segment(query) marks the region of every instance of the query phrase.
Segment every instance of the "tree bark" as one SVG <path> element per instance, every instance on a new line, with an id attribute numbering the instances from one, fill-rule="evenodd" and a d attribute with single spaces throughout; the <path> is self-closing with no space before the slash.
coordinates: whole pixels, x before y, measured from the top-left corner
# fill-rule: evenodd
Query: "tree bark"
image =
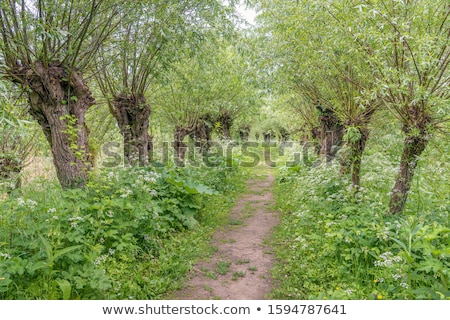
<path id="1" fill-rule="evenodd" d="M 357 141 L 350 144 L 350 150 L 351 162 L 352 182 L 352 186 L 358 191 L 360 184 L 361 166 L 362 158 L 369 135 L 369 131 L 366 127 L 359 130 L 362 137 Z"/>
<path id="2" fill-rule="evenodd" d="M 230 140 L 232 139 L 231 134 L 231 127 L 233 124 L 233 119 L 226 110 L 220 116 L 218 120 L 221 124 L 222 126 L 222 130 L 223 138 L 226 140 Z"/>
<path id="3" fill-rule="evenodd" d="M 57 176 L 61 185 L 64 189 L 71 188 L 79 188 L 85 186 L 88 172 L 93 165 L 88 146 L 88 129 L 85 123 L 85 115 L 89 107 L 96 103 L 82 75 L 76 70 L 70 70 L 58 62 L 48 64 L 38 61 L 31 67 L 21 67 L 14 71 L 21 84 L 27 89 L 30 106 L 29 113 L 38 121 L 51 148 Z"/>
<path id="4" fill-rule="evenodd" d="M 197 125 L 195 128 L 189 135 L 195 142 L 196 147 L 199 147 L 203 155 L 206 155 L 209 151 L 211 147 L 211 142 L 212 126 L 210 122 L 209 118 L 200 118 Z"/>
<path id="5" fill-rule="evenodd" d="M 427 144 L 426 135 L 422 133 L 420 136 L 412 136 L 407 134 L 404 144 L 404 148 L 400 163 L 400 169 L 396 181 L 392 190 L 392 194 L 390 199 L 389 210 L 389 214 L 397 214 L 403 211 L 411 185 L 412 179 L 420 156 L 425 149 Z"/>
<path id="6" fill-rule="evenodd" d="M 326 157 L 327 162 L 333 160 L 336 156 L 338 150 L 340 146 L 342 146 L 344 131 L 344 126 L 340 122 L 338 118 L 334 114 L 330 113 L 328 114 L 320 116 L 321 128 L 320 136 L 321 144 L 319 155 Z"/>
<path id="7" fill-rule="evenodd" d="M 320 113 L 319 119 L 320 121 L 320 139 L 321 143 L 320 147 L 319 156 L 324 156 L 328 162 L 334 159 L 340 146 L 342 145 L 344 132 L 344 127 L 340 120 L 334 113 L 334 111 L 317 103 L 315 107 Z"/>
<path id="8" fill-rule="evenodd" d="M 152 143 L 148 133 L 149 123 L 149 117 L 151 113 L 151 109 L 143 95 L 125 94 L 120 94 L 114 98 L 113 105 L 113 114 L 117 121 L 123 138 L 124 150 L 124 159 L 126 164 L 133 166 L 146 166 L 151 158 L 151 153 L 149 156 L 149 152 L 152 148 Z"/>
<path id="9" fill-rule="evenodd" d="M 177 127 L 175 130 L 174 137 L 174 159 L 176 164 L 180 166 L 184 166 L 185 154 L 187 150 L 187 146 L 183 141 L 185 137 L 189 134 L 189 131 L 185 128 L 181 127 Z"/>
<path id="10" fill-rule="evenodd" d="M 247 142 L 249 139 L 251 129 L 249 125 L 242 127 L 239 131 L 239 135 L 242 142 Z"/>

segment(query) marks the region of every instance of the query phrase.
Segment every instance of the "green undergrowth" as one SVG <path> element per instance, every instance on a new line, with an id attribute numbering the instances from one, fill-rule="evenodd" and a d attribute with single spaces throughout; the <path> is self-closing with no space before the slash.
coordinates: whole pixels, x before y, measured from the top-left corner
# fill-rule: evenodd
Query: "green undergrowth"
<path id="1" fill-rule="evenodd" d="M 170 291 L 180 287 L 184 277 L 196 260 L 209 253 L 209 241 L 216 227 L 226 223 L 229 208 L 233 205 L 236 194 L 242 190 L 245 175 L 238 165 L 227 166 L 225 159 L 217 158 L 216 166 L 195 168 L 190 167 L 178 168 L 151 167 L 139 168 L 121 168 L 102 170 L 92 177 L 86 188 L 64 191 L 54 182 L 43 181 L 29 185 L 17 191 L 0 203 L 0 299 L 161 299 Z"/>
<path id="2" fill-rule="evenodd" d="M 273 299 L 450 299 L 449 283 L 450 273 L 450 224 L 449 220 L 450 202 L 450 186 L 448 180 L 450 169 L 448 165 L 449 144 L 432 143 L 420 161 L 404 213 L 397 215 L 387 215 L 390 193 L 398 165 L 398 151 L 393 146 L 394 137 L 385 136 L 369 146 L 363 158 L 362 188 L 356 196 L 349 183 L 349 177 L 340 177 L 338 164 L 305 165 L 301 164 L 280 170 L 276 190 L 278 208 L 283 212 L 282 221 L 274 237 L 274 244 L 279 261 L 273 270 L 273 275 L 278 284 L 272 295 Z"/>

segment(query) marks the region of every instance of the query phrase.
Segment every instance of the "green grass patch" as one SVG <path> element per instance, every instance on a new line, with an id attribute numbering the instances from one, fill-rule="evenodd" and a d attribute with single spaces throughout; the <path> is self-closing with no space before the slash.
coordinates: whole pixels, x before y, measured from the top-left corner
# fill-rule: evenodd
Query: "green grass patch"
<path id="1" fill-rule="evenodd" d="M 396 216 L 386 215 L 391 188 L 397 172 L 399 150 L 391 146 L 396 137 L 387 136 L 369 145 L 363 160 L 362 184 L 360 192 L 355 196 L 350 186 L 349 177 L 340 176 L 338 163 L 320 166 L 299 166 L 281 169 L 277 182 L 276 196 L 279 209 L 283 212 L 281 225 L 277 228 L 273 241 L 278 262 L 272 272 L 278 286 L 272 293 L 273 299 L 380 299 L 449 299 L 450 249 L 450 187 L 446 177 L 450 176 L 450 167 L 442 165 L 449 162 L 449 144 L 441 144 L 439 150 L 430 148 L 420 161 L 404 213 Z"/>

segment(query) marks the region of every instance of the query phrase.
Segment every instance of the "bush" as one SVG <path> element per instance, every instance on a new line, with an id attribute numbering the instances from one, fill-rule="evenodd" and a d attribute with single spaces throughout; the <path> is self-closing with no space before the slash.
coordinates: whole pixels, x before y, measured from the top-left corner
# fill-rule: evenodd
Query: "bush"
<path id="1" fill-rule="evenodd" d="M 0 298 L 7 299 L 106 299 L 134 298 L 149 299 L 159 297 L 172 287 L 169 283 L 189 270 L 191 260 L 196 256 L 195 248 L 204 245 L 197 232 L 207 234 L 214 216 L 231 204 L 233 194 L 230 190 L 238 187 L 242 179 L 237 168 L 221 165 L 206 172 L 204 168 L 123 168 L 102 171 L 93 176 L 86 188 L 64 191 L 55 183 L 46 183 L 40 188 L 36 184 L 20 191 L 0 204 Z M 215 206 L 219 197 L 223 205 Z"/>
<path id="2" fill-rule="evenodd" d="M 281 224 L 276 233 L 275 240 L 280 261 L 272 272 L 280 284 L 272 296 L 281 299 L 450 299 L 449 283 L 450 271 L 450 236 L 448 184 L 445 177 L 449 175 L 449 168 L 442 166 L 440 159 L 443 155 L 432 151 L 427 155 L 428 163 L 422 161 L 404 213 L 398 216 L 386 215 L 389 195 L 395 172 L 396 165 L 386 155 L 373 149 L 363 158 L 365 171 L 362 178 L 363 186 L 355 196 L 347 178 L 340 176 L 337 164 L 312 167 L 301 165 L 291 168 L 283 168 L 278 178 L 277 193 L 277 204 L 284 213 Z"/>

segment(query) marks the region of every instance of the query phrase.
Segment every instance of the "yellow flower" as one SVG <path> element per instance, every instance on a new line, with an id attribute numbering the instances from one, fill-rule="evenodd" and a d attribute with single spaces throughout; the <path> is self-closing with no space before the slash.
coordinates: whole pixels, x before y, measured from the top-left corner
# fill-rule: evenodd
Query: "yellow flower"
<path id="1" fill-rule="evenodd" d="M 341 288 L 337 287 L 336 286 L 336 290 L 339 290 Z"/>
<path id="2" fill-rule="evenodd" d="M 373 281 L 374 283 L 378 283 L 378 279 L 374 279 Z"/>
<path id="3" fill-rule="evenodd" d="M 383 297 L 381 294 L 378 294 L 377 297 L 377 299 L 381 300 Z"/>

